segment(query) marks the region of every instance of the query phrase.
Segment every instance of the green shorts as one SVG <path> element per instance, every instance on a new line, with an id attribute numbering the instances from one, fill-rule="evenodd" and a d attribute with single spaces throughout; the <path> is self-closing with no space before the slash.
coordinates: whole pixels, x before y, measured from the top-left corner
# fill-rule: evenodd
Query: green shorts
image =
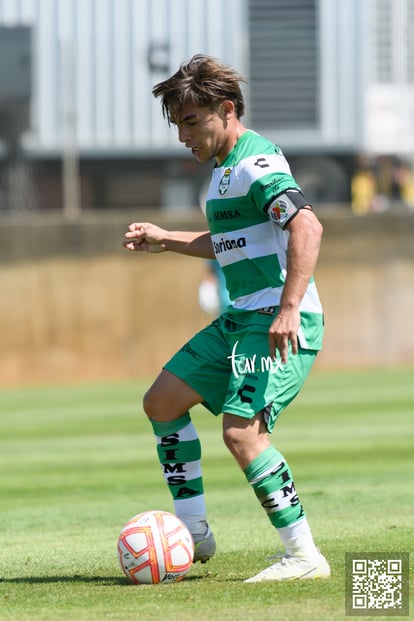
<path id="1" fill-rule="evenodd" d="M 289 354 L 287 363 L 283 365 L 279 358 L 272 362 L 269 353 L 268 331 L 275 315 L 260 314 L 256 311 L 236 313 L 225 313 L 215 320 L 186 343 L 170 360 L 164 368 L 184 381 L 203 397 L 205 406 L 216 416 L 222 413 L 237 415 L 249 419 L 255 416 L 258 412 L 263 411 L 268 430 L 272 432 L 277 418 L 299 392 L 312 367 L 317 354 L 316 350 L 300 349 L 296 355 Z"/>

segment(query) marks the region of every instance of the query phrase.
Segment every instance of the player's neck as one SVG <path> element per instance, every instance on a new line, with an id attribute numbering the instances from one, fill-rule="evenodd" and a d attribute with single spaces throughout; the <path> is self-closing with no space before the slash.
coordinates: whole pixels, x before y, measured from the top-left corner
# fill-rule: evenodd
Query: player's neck
<path id="1" fill-rule="evenodd" d="M 217 155 L 216 160 L 216 165 L 219 166 L 221 165 L 228 155 L 235 147 L 239 139 L 248 129 L 239 121 L 236 122 L 229 132 L 228 137 L 225 148 Z"/>

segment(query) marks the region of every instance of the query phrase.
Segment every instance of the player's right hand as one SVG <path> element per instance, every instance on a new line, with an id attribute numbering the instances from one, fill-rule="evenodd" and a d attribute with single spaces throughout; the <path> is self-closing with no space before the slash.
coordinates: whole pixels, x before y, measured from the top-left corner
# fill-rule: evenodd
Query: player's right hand
<path id="1" fill-rule="evenodd" d="M 125 235 L 126 241 L 123 242 L 123 246 L 128 250 L 135 251 L 157 253 L 165 251 L 166 247 L 165 241 L 167 236 L 167 232 L 159 227 L 151 223 L 131 223 Z"/>

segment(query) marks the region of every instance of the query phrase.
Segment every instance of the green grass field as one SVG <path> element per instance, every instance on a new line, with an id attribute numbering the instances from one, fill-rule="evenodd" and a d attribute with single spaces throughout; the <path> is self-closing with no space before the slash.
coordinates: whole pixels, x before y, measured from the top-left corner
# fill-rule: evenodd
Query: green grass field
<path id="1" fill-rule="evenodd" d="M 246 621 L 333 621 L 345 618 L 345 552 L 413 552 L 414 532 L 414 369 L 386 369 L 354 372 L 314 372 L 299 398 L 280 419 L 273 440 L 289 461 L 317 543 L 331 564 L 333 575 L 328 581 L 246 584 L 242 581 L 268 565 L 267 557 L 278 552 L 278 539 L 239 469 L 221 441 L 220 422 L 201 408 L 192 413 L 203 444 L 204 477 L 210 519 L 218 544 L 217 556 L 204 566 L 195 565 L 183 581 L 174 585 L 138 586 L 129 583 L 120 570 L 116 554 L 117 535 L 126 521 L 133 515 L 147 509 L 173 510 L 156 458 L 152 433 L 139 405 L 145 384 L 135 383 L 0 390 L 0 535 L 0 620 L 29 621 L 137 620 L 142 621 L 223 621 L 239 619 Z"/>

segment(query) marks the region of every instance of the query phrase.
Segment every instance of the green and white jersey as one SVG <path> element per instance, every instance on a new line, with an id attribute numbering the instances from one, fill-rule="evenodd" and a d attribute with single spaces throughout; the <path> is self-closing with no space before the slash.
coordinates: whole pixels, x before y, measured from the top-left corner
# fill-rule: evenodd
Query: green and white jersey
<path id="1" fill-rule="evenodd" d="M 214 168 L 207 196 L 205 212 L 217 260 L 223 270 L 232 305 L 231 311 L 249 311 L 279 305 L 286 275 L 289 232 L 285 228 L 288 221 L 297 212 L 289 204 L 277 199 L 287 190 L 300 190 L 292 175 L 288 164 L 281 150 L 267 139 L 248 129 L 239 139 L 220 167 Z M 300 306 L 302 318 L 302 328 L 299 334 L 300 345 L 305 348 L 320 349 L 322 344 L 323 321 L 322 308 L 315 283 L 312 277 Z"/>

